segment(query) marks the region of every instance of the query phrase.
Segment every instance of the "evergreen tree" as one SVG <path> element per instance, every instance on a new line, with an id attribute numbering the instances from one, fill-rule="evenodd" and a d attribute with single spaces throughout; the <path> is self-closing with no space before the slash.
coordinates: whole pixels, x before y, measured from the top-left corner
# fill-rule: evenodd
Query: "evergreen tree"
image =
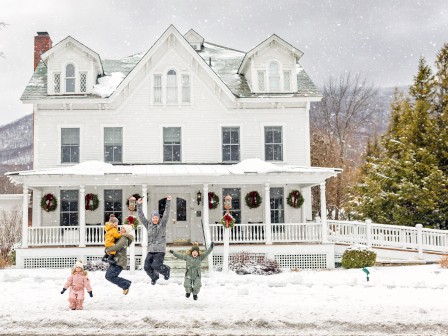
<path id="1" fill-rule="evenodd" d="M 446 225 L 448 213 L 447 198 L 447 176 L 439 166 L 439 153 L 434 147 L 440 145 L 440 130 L 437 126 L 437 120 L 434 116 L 435 107 L 434 103 L 435 83 L 430 69 L 423 58 L 420 59 L 418 72 L 409 91 L 410 99 L 396 93 L 394 101 L 391 106 L 391 114 L 389 127 L 386 133 L 381 139 L 380 148 L 375 150 L 371 146 L 364 166 L 361 170 L 363 174 L 360 183 L 353 189 L 352 208 L 357 217 L 364 218 L 371 218 L 374 222 L 407 225 L 413 226 L 418 223 L 437 227 Z"/>

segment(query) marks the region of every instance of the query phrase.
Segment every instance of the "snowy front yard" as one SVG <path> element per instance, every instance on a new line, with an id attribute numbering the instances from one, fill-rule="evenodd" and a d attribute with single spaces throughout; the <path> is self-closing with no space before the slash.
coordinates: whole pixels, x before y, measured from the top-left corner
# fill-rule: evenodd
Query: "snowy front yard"
<path id="1" fill-rule="evenodd" d="M 68 292 L 61 296 L 60 292 L 69 274 L 69 270 L 20 270 L 12 269 L 0 270 L 0 335 L 221 335 L 448 335 L 448 270 L 442 269 L 437 265 L 379 268 L 370 268 L 370 282 L 366 281 L 365 274 L 360 270 L 305 271 L 285 273 L 270 276 L 226 275 L 216 272 L 211 277 L 205 276 L 198 302 L 184 297 L 183 276 L 175 275 L 168 281 L 160 280 L 155 286 L 151 286 L 145 273 L 139 270 L 132 275 L 126 271 L 121 275 L 133 281 L 129 295 L 124 296 L 120 289 L 103 279 L 105 272 L 89 272 L 94 298 L 86 297 L 83 311 L 68 311 Z"/>

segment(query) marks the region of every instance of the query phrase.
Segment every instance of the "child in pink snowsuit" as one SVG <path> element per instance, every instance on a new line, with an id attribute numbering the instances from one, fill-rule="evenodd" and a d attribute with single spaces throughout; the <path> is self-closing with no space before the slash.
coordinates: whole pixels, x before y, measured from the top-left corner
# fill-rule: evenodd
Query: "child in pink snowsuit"
<path id="1" fill-rule="evenodd" d="M 61 292 L 62 295 L 70 287 L 69 296 L 69 308 L 73 310 L 83 310 L 84 295 L 85 288 L 92 298 L 93 294 L 87 274 L 84 270 L 82 262 L 77 261 L 73 268 L 71 277 L 70 275 Z"/>

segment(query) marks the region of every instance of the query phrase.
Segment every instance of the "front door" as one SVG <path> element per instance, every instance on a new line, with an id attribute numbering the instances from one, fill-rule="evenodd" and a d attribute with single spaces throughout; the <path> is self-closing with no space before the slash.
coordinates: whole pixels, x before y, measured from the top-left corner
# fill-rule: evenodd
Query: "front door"
<path id="1" fill-rule="evenodd" d="M 186 243 L 190 241 L 190 219 L 189 206 L 188 201 L 190 198 L 188 193 L 171 193 L 172 199 L 171 210 L 169 215 L 169 219 L 167 225 L 167 243 Z M 166 215 L 165 212 L 166 195 L 156 195 L 159 197 L 156 197 L 158 203 L 157 208 L 161 214 Z"/>

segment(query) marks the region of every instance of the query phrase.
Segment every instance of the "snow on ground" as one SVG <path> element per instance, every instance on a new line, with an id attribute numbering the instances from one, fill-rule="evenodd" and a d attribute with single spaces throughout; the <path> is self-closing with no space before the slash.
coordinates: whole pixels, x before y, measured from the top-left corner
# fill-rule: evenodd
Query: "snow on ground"
<path id="1" fill-rule="evenodd" d="M 123 276 L 133 281 L 129 295 L 124 296 L 120 289 L 103 279 L 105 272 L 89 272 L 94 298 L 86 297 L 83 311 L 68 311 L 68 291 L 62 296 L 60 292 L 69 274 L 69 269 L 57 270 L 38 269 L 34 270 L 24 270 L 12 269 L 0 270 L 0 335 L 205 335 L 448 335 L 448 271 L 436 265 L 371 268 L 369 283 L 361 269 L 289 272 L 268 276 L 239 275 L 216 272 L 209 276 L 205 274 L 198 302 L 184 297 L 182 274 L 174 274 L 169 281 L 161 280 L 154 286 L 149 284 L 149 279 L 143 271 L 123 272 Z"/>

